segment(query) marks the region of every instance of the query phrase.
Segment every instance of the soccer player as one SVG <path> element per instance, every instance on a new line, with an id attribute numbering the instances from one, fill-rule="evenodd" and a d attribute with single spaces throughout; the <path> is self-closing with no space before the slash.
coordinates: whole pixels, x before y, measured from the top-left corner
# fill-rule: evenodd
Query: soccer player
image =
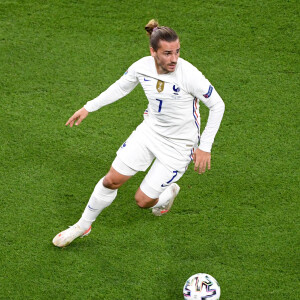
<path id="1" fill-rule="evenodd" d="M 90 234 L 92 224 L 103 209 L 109 206 L 117 196 L 118 189 L 134 175 L 139 171 L 144 171 L 152 164 L 150 169 L 142 182 L 135 195 L 136 204 L 142 208 L 151 208 L 154 216 L 161 216 L 169 211 L 180 189 L 176 182 L 182 177 L 191 161 L 193 161 L 195 171 L 201 174 L 210 168 L 212 145 L 223 116 L 225 106 L 220 96 L 214 88 L 198 69 L 183 59 L 179 58 L 180 50 L 180 41 L 175 31 L 168 27 L 160 27 L 156 20 L 151 20 L 145 28 L 150 38 L 150 56 L 145 57 L 132 64 L 122 77 L 96 98 L 88 102 L 67 121 L 66 126 L 79 125 L 88 115 L 104 106 L 114 102 L 128 94 L 140 83 L 149 102 L 144 114 L 144 120 L 120 147 L 109 171 L 97 184 L 79 221 L 69 228 L 56 235 L 53 240 L 54 246 L 65 247 L 78 237 Z M 204 130 L 200 138 L 200 126 L 199 99 L 209 108 L 209 116 Z"/>

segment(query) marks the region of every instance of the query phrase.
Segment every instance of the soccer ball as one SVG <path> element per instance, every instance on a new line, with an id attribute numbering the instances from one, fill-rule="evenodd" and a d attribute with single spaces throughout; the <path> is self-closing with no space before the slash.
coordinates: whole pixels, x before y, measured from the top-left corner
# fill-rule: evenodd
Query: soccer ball
<path id="1" fill-rule="evenodd" d="M 221 292 L 220 287 L 218 283 L 215 278 L 208 274 L 203 273 L 199 273 L 190 277 L 186 282 L 183 288 L 183 292 L 184 298 L 186 300 L 218 300 L 220 297 Z"/>

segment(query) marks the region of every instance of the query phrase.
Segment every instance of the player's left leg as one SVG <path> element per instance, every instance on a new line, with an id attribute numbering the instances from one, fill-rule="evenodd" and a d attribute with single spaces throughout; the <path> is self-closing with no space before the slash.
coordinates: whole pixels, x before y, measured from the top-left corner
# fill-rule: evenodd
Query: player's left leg
<path id="1" fill-rule="evenodd" d="M 152 208 L 153 215 L 159 216 L 163 215 L 169 211 L 172 205 L 175 198 L 179 192 L 180 188 L 175 182 L 179 180 L 184 173 L 176 170 L 171 170 L 164 166 L 160 161 L 156 159 L 151 168 L 144 179 L 136 193 L 135 198 L 138 206 L 142 208 Z"/>
<path id="2" fill-rule="evenodd" d="M 74 240 L 79 237 L 85 236 L 89 234 L 91 230 L 91 226 L 101 212 L 113 202 L 117 195 L 118 188 L 131 178 L 134 175 L 138 172 L 130 168 L 117 158 L 116 158 L 113 163 L 111 168 L 105 177 L 100 180 L 95 187 L 93 192 L 79 221 L 72 226 L 56 235 L 53 240 L 53 244 L 58 247 L 64 247 L 70 244 Z"/>
<path id="3" fill-rule="evenodd" d="M 173 183 L 164 190 L 159 196 L 159 197 L 155 199 L 151 198 L 144 193 L 141 189 L 141 188 L 138 189 L 135 196 L 137 203 L 141 208 L 152 208 L 152 213 L 157 216 L 160 216 L 167 213 L 171 208 L 173 204 L 174 200 L 178 194 L 180 190 L 180 188 L 177 183 Z"/>

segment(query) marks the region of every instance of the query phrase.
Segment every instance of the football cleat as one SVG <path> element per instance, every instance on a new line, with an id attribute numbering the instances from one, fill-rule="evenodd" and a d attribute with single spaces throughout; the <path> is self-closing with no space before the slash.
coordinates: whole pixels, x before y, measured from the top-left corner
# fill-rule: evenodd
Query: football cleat
<path id="1" fill-rule="evenodd" d="M 178 194 L 180 190 L 180 188 L 176 183 L 172 183 L 168 188 L 170 188 L 172 192 L 172 196 L 171 197 L 164 205 L 160 207 L 156 207 L 152 208 L 152 213 L 156 216 L 161 216 L 167 213 L 171 208 L 173 204 L 175 198 Z"/>
<path id="2" fill-rule="evenodd" d="M 54 237 L 52 241 L 55 246 L 60 247 L 64 247 L 68 245 L 75 239 L 79 237 L 83 237 L 88 235 L 91 231 L 91 226 L 86 230 L 81 229 L 79 225 L 77 224 L 73 224 L 75 225 L 71 226 L 67 229 L 61 232 Z"/>

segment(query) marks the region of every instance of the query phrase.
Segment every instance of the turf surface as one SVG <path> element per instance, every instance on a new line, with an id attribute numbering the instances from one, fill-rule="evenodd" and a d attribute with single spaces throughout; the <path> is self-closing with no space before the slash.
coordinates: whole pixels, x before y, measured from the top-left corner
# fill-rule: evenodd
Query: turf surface
<path id="1" fill-rule="evenodd" d="M 221 285 L 222 299 L 299 299 L 299 105 L 297 97 L 299 93 L 299 7 L 298 1 L 245 1 L 147 1 L 10 1 L 0 0 L 0 175 L 1 180 L 0 199 L 0 299 L 106 299 L 173 300 L 182 299 L 182 288 L 186 279 L 195 273 L 205 272 L 214 276 Z M 212 151 L 212 171 L 200 176 L 191 167 L 180 181 L 181 191 L 171 212 L 163 218 L 155 218 L 146 210 L 139 210 L 132 198 L 144 175 L 140 173 L 120 189 L 117 200 L 101 214 L 88 238 L 77 240 L 65 249 L 57 249 L 50 243 L 54 235 L 78 219 L 97 181 L 107 172 L 118 148 L 142 119 L 142 113 L 147 104 L 142 90 L 139 86 L 127 97 L 90 115 L 78 128 L 65 128 L 64 123 L 73 113 L 119 78 L 133 62 L 149 53 L 147 38 L 142 27 L 154 16 L 161 24 L 173 27 L 181 38 L 181 56 L 197 66 L 213 84 L 226 103 L 226 112 Z M 202 106 L 203 129 L 208 110 Z"/>

